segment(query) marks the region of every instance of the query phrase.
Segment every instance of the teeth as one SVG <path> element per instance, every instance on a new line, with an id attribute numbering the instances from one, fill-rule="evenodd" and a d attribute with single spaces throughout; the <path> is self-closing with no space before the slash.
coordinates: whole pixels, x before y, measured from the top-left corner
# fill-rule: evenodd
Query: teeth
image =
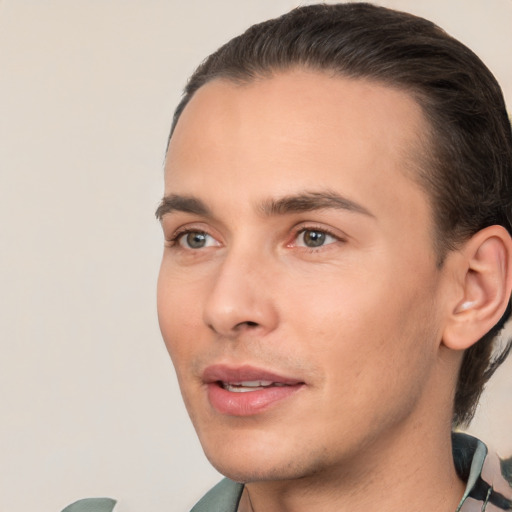
<path id="1" fill-rule="evenodd" d="M 226 390 L 233 392 L 240 392 L 240 393 L 253 391 L 263 389 L 272 385 L 280 385 L 271 381 L 261 380 L 256 381 L 246 381 L 231 383 L 222 382 L 222 387 Z"/>
<path id="2" fill-rule="evenodd" d="M 256 390 L 265 389 L 262 387 L 244 387 L 233 385 L 228 384 L 224 384 L 223 387 L 227 391 L 239 393 L 252 392 Z"/>
<path id="3" fill-rule="evenodd" d="M 256 381 L 243 381 L 239 383 L 230 383 L 230 384 L 239 386 L 248 387 L 260 387 L 269 386 L 273 384 L 273 382 L 271 381 L 260 380 Z"/>

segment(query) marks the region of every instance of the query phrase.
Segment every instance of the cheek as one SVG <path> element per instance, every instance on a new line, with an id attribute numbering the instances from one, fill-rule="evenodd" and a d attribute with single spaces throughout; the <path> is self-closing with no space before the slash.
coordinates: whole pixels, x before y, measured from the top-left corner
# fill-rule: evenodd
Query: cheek
<path id="1" fill-rule="evenodd" d="M 333 274 L 329 279 L 318 279 L 314 286 L 304 288 L 305 294 L 297 289 L 288 289 L 286 295 L 294 298 L 288 301 L 286 316 L 295 335 L 303 340 L 304 347 L 317 364 L 328 369 L 329 378 L 338 388 L 354 379 L 375 387 L 375 382 L 385 378 L 389 381 L 389 385 L 409 380 L 411 375 L 423 366 L 424 362 L 435 357 L 435 342 L 437 337 L 435 316 L 431 306 L 433 298 L 428 296 L 429 290 L 415 283 L 401 282 L 396 279 L 386 279 L 385 273 L 366 274 L 360 273 Z M 375 279 L 372 275 L 381 275 L 380 279 Z"/>
<path id="2" fill-rule="evenodd" d="M 157 288 L 157 306 L 158 318 L 161 332 L 168 351 L 174 363 L 184 358 L 194 345 L 193 340 L 198 321 L 201 317 L 201 311 L 200 290 L 191 286 L 189 280 L 168 269 L 164 261 L 160 270 Z"/>

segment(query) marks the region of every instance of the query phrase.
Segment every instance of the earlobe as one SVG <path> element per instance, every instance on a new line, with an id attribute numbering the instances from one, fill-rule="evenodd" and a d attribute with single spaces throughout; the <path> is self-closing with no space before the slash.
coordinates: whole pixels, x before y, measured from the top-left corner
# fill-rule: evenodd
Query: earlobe
<path id="1" fill-rule="evenodd" d="M 509 301 L 512 287 L 512 240 L 508 232 L 501 226 L 490 226 L 478 232 L 464 244 L 460 251 L 461 256 L 457 261 L 458 268 L 454 271 L 462 277 L 462 286 L 451 312 L 443 334 L 443 344 L 452 350 L 465 350 L 475 343 L 493 327 L 498 322 L 505 311 Z"/>

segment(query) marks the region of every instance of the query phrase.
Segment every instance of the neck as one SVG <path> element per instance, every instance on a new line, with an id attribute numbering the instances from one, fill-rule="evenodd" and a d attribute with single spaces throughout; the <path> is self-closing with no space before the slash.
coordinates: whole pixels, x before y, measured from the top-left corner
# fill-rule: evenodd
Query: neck
<path id="1" fill-rule="evenodd" d="M 454 512 L 462 496 L 465 487 L 456 474 L 453 463 L 450 428 L 443 432 L 431 432 L 413 435 L 423 429 L 413 429 L 409 439 L 404 439 L 404 432 L 394 435 L 395 439 L 386 439 L 382 450 L 382 439 L 378 446 L 367 446 L 362 457 L 359 451 L 357 461 L 348 460 L 336 468 L 327 468 L 315 474 L 291 481 L 252 482 L 246 485 L 239 508 L 239 512 L 394 512 L 398 510 L 416 511 L 431 510 L 437 512 Z"/>

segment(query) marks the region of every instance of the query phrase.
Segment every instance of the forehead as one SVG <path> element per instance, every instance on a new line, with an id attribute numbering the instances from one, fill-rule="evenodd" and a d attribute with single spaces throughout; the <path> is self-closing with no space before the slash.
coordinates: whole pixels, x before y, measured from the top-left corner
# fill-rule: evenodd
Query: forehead
<path id="1" fill-rule="evenodd" d="M 166 193 L 209 192 L 212 202 L 223 185 L 222 194 L 234 202 L 245 193 L 263 200 L 265 195 L 283 195 L 293 193 L 297 187 L 304 189 L 333 188 L 358 202 L 386 199 L 388 206 L 410 189 L 419 189 L 411 178 L 421 152 L 423 135 L 427 132 L 425 119 L 417 102 L 406 92 L 365 80 L 345 78 L 307 70 L 294 70 L 255 80 L 242 85 L 218 78 L 199 89 L 184 110 L 170 142 L 166 167 Z"/>

